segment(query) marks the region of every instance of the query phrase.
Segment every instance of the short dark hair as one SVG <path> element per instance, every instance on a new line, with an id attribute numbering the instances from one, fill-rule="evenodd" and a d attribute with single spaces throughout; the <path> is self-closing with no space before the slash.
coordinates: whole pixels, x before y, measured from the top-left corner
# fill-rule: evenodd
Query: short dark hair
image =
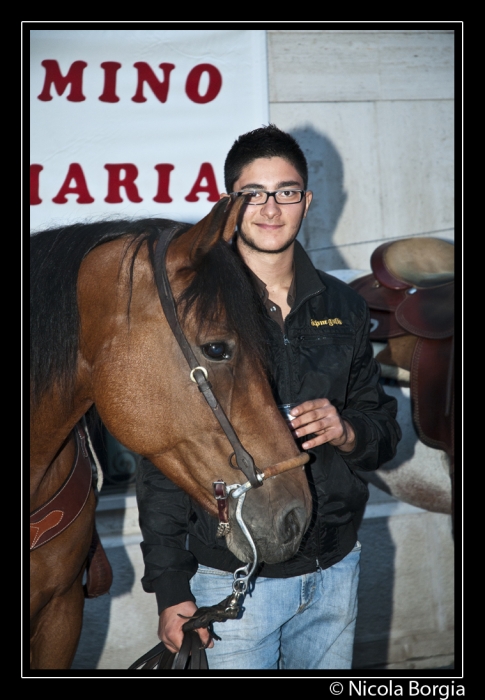
<path id="1" fill-rule="evenodd" d="M 246 133 L 240 136 L 233 144 L 227 155 L 224 166 L 224 177 L 226 193 L 232 192 L 234 184 L 239 178 L 243 169 L 256 159 L 263 158 L 279 157 L 283 158 L 293 165 L 303 180 L 304 190 L 308 186 L 308 165 L 302 150 L 296 140 L 289 134 L 281 130 L 273 124 L 269 125 Z"/>

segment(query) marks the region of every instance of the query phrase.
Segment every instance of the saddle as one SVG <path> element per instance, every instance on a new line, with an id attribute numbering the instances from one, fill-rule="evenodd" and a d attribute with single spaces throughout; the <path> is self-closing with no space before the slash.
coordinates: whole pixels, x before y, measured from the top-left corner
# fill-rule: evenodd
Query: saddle
<path id="1" fill-rule="evenodd" d="M 353 281 L 349 284 L 364 297 L 370 309 L 371 323 L 370 340 L 387 344 L 376 356 L 383 369 L 387 367 L 401 368 L 408 371 L 414 424 L 420 440 L 429 447 L 446 451 L 453 464 L 454 450 L 454 244 L 439 239 L 415 237 L 383 243 L 375 249 L 371 257 L 371 273 Z"/>

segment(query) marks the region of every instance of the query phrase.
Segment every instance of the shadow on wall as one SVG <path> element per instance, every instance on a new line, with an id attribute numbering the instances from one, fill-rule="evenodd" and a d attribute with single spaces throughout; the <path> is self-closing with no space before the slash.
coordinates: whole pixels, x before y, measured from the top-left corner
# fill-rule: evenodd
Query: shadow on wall
<path id="1" fill-rule="evenodd" d="M 303 127 L 290 130 L 291 135 L 298 141 L 307 159 L 309 174 L 309 188 L 313 193 L 313 199 L 309 214 L 304 221 L 298 237 L 306 251 L 328 249 L 328 265 L 324 270 L 347 268 L 347 264 L 333 243 L 333 237 L 347 201 L 348 195 L 344 188 L 344 171 L 342 159 L 338 151 L 330 139 L 310 127 Z"/>
<path id="2" fill-rule="evenodd" d="M 385 668 L 389 662 L 390 642 L 394 604 L 396 547 L 390 530 L 388 518 L 378 518 L 363 521 L 358 531 L 359 540 L 362 544 L 358 601 L 358 608 L 353 655 L 353 669 Z"/>

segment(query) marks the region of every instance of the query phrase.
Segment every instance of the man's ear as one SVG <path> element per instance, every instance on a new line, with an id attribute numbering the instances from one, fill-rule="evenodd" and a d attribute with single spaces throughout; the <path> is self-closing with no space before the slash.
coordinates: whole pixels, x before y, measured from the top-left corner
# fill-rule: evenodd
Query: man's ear
<path id="1" fill-rule="evenodd" d="M 307 190 L 305 194 L 305 208 L 303 218 L 305 218 L 309 209 L 311 203 L 313 198 L 313 192 L 309 190 Z"/>

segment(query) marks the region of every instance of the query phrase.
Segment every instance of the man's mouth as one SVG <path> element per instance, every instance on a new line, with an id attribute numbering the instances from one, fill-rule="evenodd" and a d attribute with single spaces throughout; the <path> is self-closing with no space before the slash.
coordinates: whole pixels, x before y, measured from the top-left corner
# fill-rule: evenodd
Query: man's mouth
<path id="1" fill-rule="evenodd" d="M 281 229 L 283 226 L 283 224 L 274 224 L 258 223 L 255 225 L 262 229 L 270 231 L 275 231 Z"/>

